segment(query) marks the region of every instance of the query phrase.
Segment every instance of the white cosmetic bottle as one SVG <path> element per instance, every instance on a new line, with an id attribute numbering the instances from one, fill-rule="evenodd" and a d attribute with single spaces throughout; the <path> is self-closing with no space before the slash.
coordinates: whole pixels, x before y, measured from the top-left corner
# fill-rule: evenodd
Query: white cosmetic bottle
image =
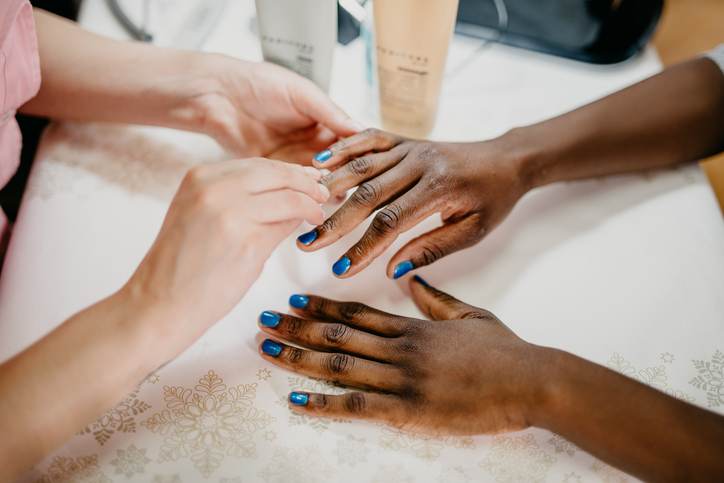
<path id="1" fill-rule="evenodd" d="M 265 60 L 288 68 L 310 79 L 327 93 L 329 88 L 334 50 L 337 42 L 337 0 L 256 0 L 257 17 L 263 56 Z"/>

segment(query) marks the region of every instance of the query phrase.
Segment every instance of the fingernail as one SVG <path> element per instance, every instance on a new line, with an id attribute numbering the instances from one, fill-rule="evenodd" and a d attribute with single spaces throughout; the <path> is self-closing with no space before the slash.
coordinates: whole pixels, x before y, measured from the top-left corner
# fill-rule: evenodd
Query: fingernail
<path id="1" fill-rule="evenodd" d="M 299 236 L 297 239 L 300 243 L 306 246 L 310 245 L 311 244 L 317 239 L 318 235 L 318 233 L 316 229 L 312 230 Z"/>
<path id="2" fill-rule="evenodd" d="M 393 279 L 397 279 L 403 276 L 415 268 L 411 261 L 407 260 L 400 263 L 394 268 L 393 275 Z"/>
<path id="3" fill-rule="evenodd" d="M 262 326 L 266 327 L 273 328 L 279 325 L 280 320 L 280 316 L 273 312 L 269 311 L 265 311 L 260 314 L 259 320 Z"/>
<path id="4" fill-rule="evenodd" d="M 430 286 L 427 281 L 426 281 L 421 277 L 418 275 L 414 275 L 413 279 L 417 282 L 426 287 L 430 287 Z"/>
<path id="5" fill-rule="evenodd" d="M 309 396 L 307 393 L 295 392 L 291 392 L 289 396 L 289 401 L 293 404 L 299 406 L 306 406 L 309 400 Z"/>
<path id="6" fill-rule="evenodd" d="M 303 309 L 306 308 L 309 302 L 309 297 L 302 295 L 295 294 L 289 297 L 289 305 L 295 308 Z"/>
<path id="7" fill-rule="evenodd" d="M 315 154 L 314 160 L 321 163 L 325 162 L 331 158 L 332 156 L 332 151 L 328 149 Z"/>
<path id="8" fill-rule="evenodd" d="M 262 344 L 262 350 L 264 353 L 273 357 L 278 357 L 282 351 L 283 347 L 279 344 L 267 338 Z"/>
<path id="9" fill-rule="evenodd" d="M 345 274 L 349 269 L 351 265 L 351 261 L 348 256 L 344 256 L 334 263 L 332 269 L 333 273 L 338 276 Z"/>
<path id="10" fill-rule="evenodd" d="M 319 186 L 320 192 L 321 192 L 323 196 L 325 201 L 330 198 L 330 192 L 328 188 L 324 185 L 320 183 L 318 186 Z"/>

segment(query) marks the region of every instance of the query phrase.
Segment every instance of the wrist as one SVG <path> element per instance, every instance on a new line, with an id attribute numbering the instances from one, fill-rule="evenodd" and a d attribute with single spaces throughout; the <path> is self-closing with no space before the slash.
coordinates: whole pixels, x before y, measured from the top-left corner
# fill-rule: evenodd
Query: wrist
<path id="1" fill-rule="evenodd" d="M 555 165 L 561 156 L 561 150 L 556 145 L 557 139 L 551 138 L 540 131 L 539 125 L 513 128 L 494 141 L 500 144 L 508 160 L 514 168 L 522 186 L 525 192 L 557 181 Z"/>

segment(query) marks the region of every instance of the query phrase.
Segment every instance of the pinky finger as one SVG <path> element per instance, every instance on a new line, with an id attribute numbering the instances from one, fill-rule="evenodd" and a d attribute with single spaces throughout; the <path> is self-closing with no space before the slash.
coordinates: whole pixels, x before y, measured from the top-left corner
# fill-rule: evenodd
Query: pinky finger
<path id="1" fill-rule="evenodd" d="M 292 392 L 289 396 L 289 406 L 293 411 L 310 415 L 333 418 L 366 420 L 393 423 L 400 422 L 404 416 L 403 401 L 397 396 L 376 393 L 358 392 L 350 392 L 339 395 L 334 395 L 300 392 Z"/>
<path id="2" fill-rule="evenodd" d="M 472 214 L 458 221 L 445 224 L 408 242 L 390 259 L 387 269 L 388 276 L 397 278 L 399 273 L 406 273 L 412 270 L 431 264 L 452 253 L 472 246 L 479 242 L 486 234 L 485 223 L 478 214 Z"/>

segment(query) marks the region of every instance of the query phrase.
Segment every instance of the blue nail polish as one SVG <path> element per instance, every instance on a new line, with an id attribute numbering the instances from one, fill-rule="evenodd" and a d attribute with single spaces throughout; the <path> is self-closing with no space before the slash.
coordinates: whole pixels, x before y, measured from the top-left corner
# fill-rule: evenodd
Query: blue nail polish
<path id="1" fill-rule="evenodd" d="M 413 279 L 417 282 L 426 287 L 430 287 L 430 286 L 427 281 L 426 281 L 421 277 L 418 275 L 414 275 Z"/>
<path id="2" fill-rule="evenodd" d="M 302 309 L 306 308 L 309 302 L 309 297 L 302 295 L 295 294 L 289 297 L 289 305 L 295 308 Z"/>
<path id="3" fill-rule="evenodd" d="M 334 263 L 332 269 L 333 273 L 338 276 L 345 274 L 349 269 L 351 265 L 351 261 L 348 256 L 344 256 Z"/>
<path id="4" fill-rule="evenodd" d="M 309 399 L 309 395 L 306 393 L 296 392 L 292 392 L 289 396 L 289 401 L 293 404 L 299 406 L 307 406 Z"/>
<path id="5" fill-rule="evenodd" d="M 276 313 L 269 311 L 265 311 L 260 314 L 259 320 L 262 326 L 266 327 L 273 328 L 279 325 L 280 319 L 280 315 Z"/>
<path id="6" fill-rule="evenodd" d="M 403 276 L 415 268 L 411 261 L 407 260 L 400 263 L 394 268 L 393 277 L 395 280 Z"/>
<path id="7" fill-rule="evenodd" d="M 317 239 L 318 235 L 318 233 L 316 229 L 312 230 L 299 236 L 297 239 L 300 243 L 306 246 L 310 245 L 311 244 Z"/>
<path id="8" fill-rule="evenodd" d="M 328 160 L 332 157 L 332 151 L 328 149 L 323 151 L 316 154 L 314 158 L 315 161 L 322 163 L 327 161 Z"/>
<path id="9" fill-rule="evenodd" d="M 282 351 L 283 347 L 279 344 L 267 338 L 262 344 L 261 348 L 264 353 L 273 357 L 278 357 Z"/>

